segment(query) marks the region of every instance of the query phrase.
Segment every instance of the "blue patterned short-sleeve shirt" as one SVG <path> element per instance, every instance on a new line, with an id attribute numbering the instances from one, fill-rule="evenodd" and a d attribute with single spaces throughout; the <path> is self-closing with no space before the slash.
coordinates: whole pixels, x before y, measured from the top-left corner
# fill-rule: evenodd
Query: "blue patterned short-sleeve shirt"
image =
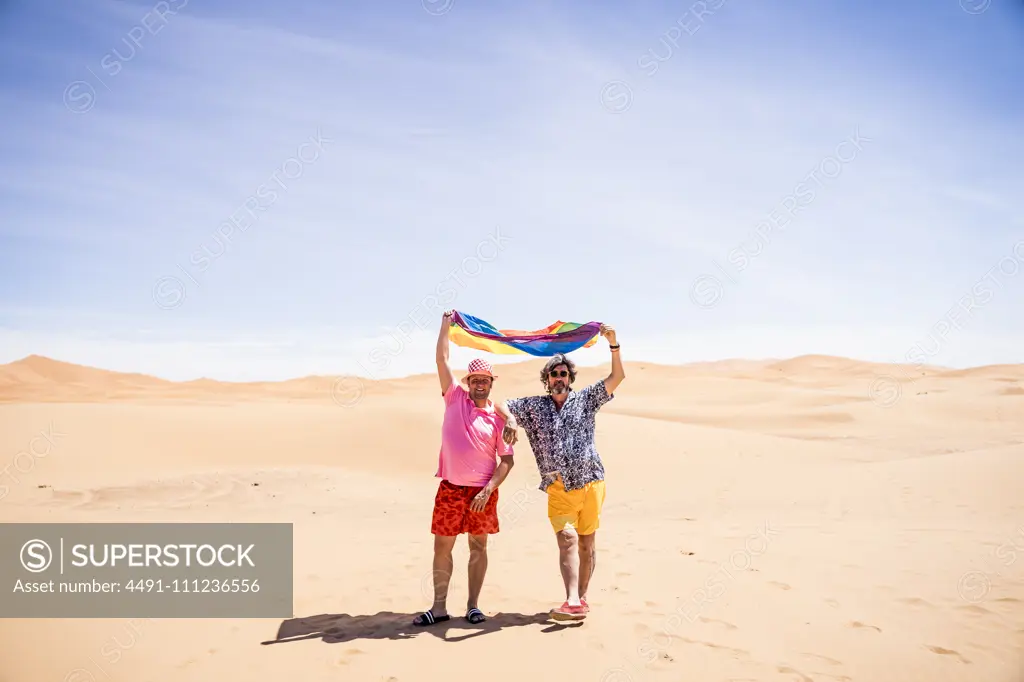
<path id="1" fill-rule="evenodd" d="M 601 407 L 615 397 L 607 391 L 604 380 L 600 380 L 578 391 L 571 390 L 559 411 L 550 395 L 531 396 L 507 400 L 506 406 L 526 433 L 542 478 L 539 488 L 544 491 L 559 474 L 566 490 L 578 489 L 593 481 L 604 480 L 605 471 L 595 445 L 595 415 Z"/>

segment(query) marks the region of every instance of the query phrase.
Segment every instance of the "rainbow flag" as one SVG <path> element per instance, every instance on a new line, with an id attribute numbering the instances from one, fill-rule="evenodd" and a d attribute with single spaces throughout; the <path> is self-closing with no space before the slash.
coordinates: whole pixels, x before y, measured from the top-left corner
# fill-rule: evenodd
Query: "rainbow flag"
<path id="1" fill-rule="evenodd" d="M 601 322 L 578 323 L 557 321 L 542 329 L 532 331 L 512 330 L 498 330 L 491 324 L 479 318 L 454 310 L 448 338 L 457 345 L 495 354 L 526 354 L 544 357 L 549 357 L 559 353 L 568 353 L 581 348 L 591 347 L 597 342 Z"/>

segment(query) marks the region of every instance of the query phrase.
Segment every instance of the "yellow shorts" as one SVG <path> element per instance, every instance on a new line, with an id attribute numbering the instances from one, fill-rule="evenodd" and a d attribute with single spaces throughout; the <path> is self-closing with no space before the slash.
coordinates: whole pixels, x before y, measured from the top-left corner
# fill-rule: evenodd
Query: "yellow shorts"
<path id="1" fill-rule="evenodd" d="M 548 516 L 554 531 L 559 532 L 569 527 L 574 528 L 579 535 L 590 535 L 600 527 L 600 515 L 605 497 L 605 482 L 601 480 L 588 483 L 582 488 L 566 492 L 560 476 L 547 488 L 548 502 Z"/>

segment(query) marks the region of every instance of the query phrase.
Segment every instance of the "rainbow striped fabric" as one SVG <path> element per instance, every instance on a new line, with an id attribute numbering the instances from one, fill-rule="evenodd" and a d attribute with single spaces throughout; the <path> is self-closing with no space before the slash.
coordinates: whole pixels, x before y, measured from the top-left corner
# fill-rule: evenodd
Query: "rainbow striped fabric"
<path id="1" fill-rule="evenodd" d="M 454 310 L 448 336 L 450 341 L 460 346 L 495 354 L 526 354 L 543 357 L 549 357 L 559 353 L 568 353 L 581 348 L 591 347 L 598 341 L 601 322 L 578 323 L 557 321 L 542 329 L 532 331 L 512 330 L 499 330 L 489 323 L 477 317 Z"/>

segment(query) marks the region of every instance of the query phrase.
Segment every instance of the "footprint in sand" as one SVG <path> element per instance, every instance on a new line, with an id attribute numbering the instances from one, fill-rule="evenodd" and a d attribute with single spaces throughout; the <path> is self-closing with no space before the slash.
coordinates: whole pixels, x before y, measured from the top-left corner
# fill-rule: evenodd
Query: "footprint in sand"
<path id="1" fill-rule="evenodd" d="M 769 581 L 768 585 L 769 584 L 780 589 L 787 591 L 791 589 L 791 586 L 785 583 L 774 581 Z"/>
<path id="2" fill-rule="evenodd" d="M 961 655 L 959 652 L 941 647 L 929 645 L 924 645 L 928 650 L 939 655 L 950 655 L 955 656 L 965 663 L 970 664 L 971 662 Z"/>
<path id="3" fill-rule="evenodd" d="M 796 675 L 798 679 L 802 682 L 814 682 L 814 680 L 801 672 L 797 670 L 787 666 L 778 666 L 777 669 L 778 673 Z"/>
<path id="4" fill-rule="evenodd" d="M 699 617 L 699 620 L 704 623 L 714 623 L 723 625 L 726 629 L 733 630 L 738 629 L 736 625 L 729 623 L 725 621 L 709 618 L 703 617 Z"/>
<path id="5" fill-rule="evenodd" d="M 351 648 L 344 651 L 345 656 L 336 661 L 336 665 L 341 666 L 348 666 L 351 662 L 345 657 L 348 657 L 365 653 L 363 650 L 356 648 Z"/>
<path id="6" fill-rule="evenodd" d="M 804 653 L 800 655 L 815 659 L 823 661 L 831 665 L 842 665 L 842 662 L 832 658 L 825 656 L 817 654 L 811 653 Z"/>
<path id="7" fill-rule="evenodd" d="M 863 628 L 868 628 L 873 629 L 880 633 L 882 632 L 881 628 L 871 625 L 865 624 L 859 621 L 854 621 L 847 626 L 856 629 Z"/>
<path id="8" fill-rule="evenodd" d="M 840 604 L 837 600 L 833 599 L 827 599 L 826 598 L 825 603 L 831 607 L 835 608 L 839 608 Z"/>
<path id="9" fill-rule="evenodd" d="M 730 652 L 741 658 L 749 658 L 751 652 L 744 650 L 735 648 L 710 642 L 690 639 L 683 637 L 677 637 L 682 641 L 691 644 L 698 644 L 706 647 Z"/>

